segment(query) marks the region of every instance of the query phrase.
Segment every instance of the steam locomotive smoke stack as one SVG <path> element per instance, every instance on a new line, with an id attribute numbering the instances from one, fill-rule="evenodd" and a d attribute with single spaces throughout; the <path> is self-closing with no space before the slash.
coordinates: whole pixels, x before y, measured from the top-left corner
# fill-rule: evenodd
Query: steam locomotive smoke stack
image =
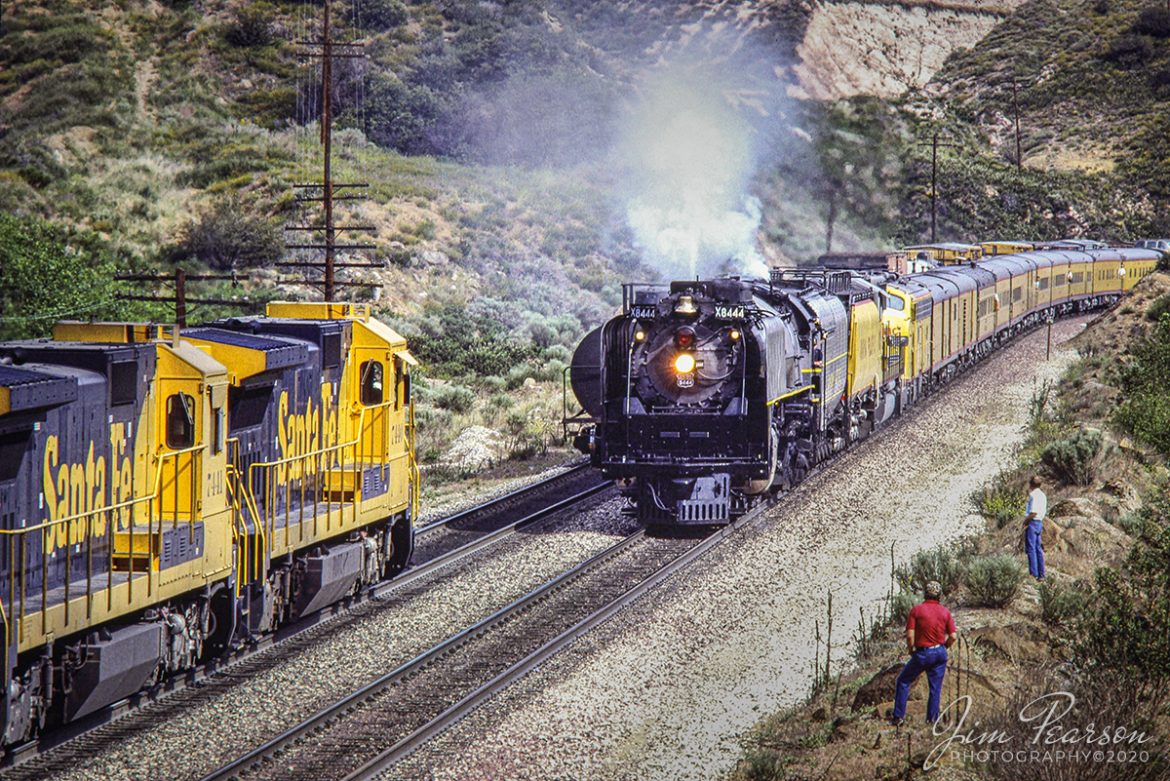
<path id="1" fill-rule="evenodd" d="M 747 193 L 755 162 L 752 129 L 729 101 L 730 88 L 723 81 L 694 69 L 675 69 L 653 76 L 646 84 L 640 102 L 631 113 L 621 140 L 621 153 L 629 173 L 626 209 L 628 223 L 647 261 L 669 278 L 692 278 L 729 270 L 763 276 L 766 268 L 756 242 L 762 212 L 758 201 Z M 733 261 L 731 269 L 725 268 L 729 258 Z"/>

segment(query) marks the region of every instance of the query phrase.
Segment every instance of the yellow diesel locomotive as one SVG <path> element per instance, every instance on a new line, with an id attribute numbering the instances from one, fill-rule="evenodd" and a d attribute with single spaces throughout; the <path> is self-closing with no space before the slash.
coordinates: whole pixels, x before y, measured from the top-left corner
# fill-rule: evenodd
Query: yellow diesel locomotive
<path id="1" fill-rule="evenodd" d="M 357 304 L 272 303 L 265 316 L 231 319 L 191 330 L 139 324 L 60 323 L 50 339 L 0 344 L 0 613 L 4 635 L 4 744 L 29 740 L 47 726 L 77 719 L 221 652 L 343 598 L 407 565 L 411 553 L 418 496 L 410 374 L 414 361 L 404 339 Z"/>

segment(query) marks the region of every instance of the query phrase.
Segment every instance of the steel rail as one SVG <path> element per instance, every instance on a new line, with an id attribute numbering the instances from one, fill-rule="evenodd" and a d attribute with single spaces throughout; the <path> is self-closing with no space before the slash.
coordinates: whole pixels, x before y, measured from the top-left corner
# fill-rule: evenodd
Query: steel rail
<path id="1" fill-rule="evenodd" d="M 399 574 L 363 589 L 357 594 L 328 606 L 258 639 L 201 664 L 194 669 L 168 679 L 150 691 L 140 692 L 113 703 L 75 722 L 71 722 L 33 740 L 10 748 L 0 764 L 0 768 L 9 769 L 28 763 L 125 716 L 162 702 L 174 694 L 194 686 L 242 662 L 297 638 L 320 625 L 349 613 L 358 606 L 385 599 L 393 593 L 461 560 L 501 542 L 511 536 L 610 488 L 613 483 L 605 481 L 535 511 Z M 417 529 L 416 533 L 437 530 L 451 521 L 500 508 L 506 500 L 528 495 L 564 479 L 566 475 L 579 475 L 588 468 L 588 464 L 576 464 L 571 469 Z"/>
<path id="2" fill-rule="evenodd" d="M 445 654 L 492 629 L 603 562 L 610 560 L 645 536 L 645 530 L 639 529 L 608 548 L 592 556 L 470 626 L 453 635 L 382 676 L 314 714 L 239 758 L 203 777 L 200 781 L 226 781 L 242 775 L 255 766 L 260 765 L 281 753 L 284 749 L 311 734 L 349 709 L 400 681 L 412 676 Z"/>
<path id="3" fill-rule="evenodd" d="M 401 739 L 384 751 L 345 777 L 342 781 L 363 781 L 376 777 L 463 718 L 479 706 L 600 625 L 721 543 L 734 533 L 757 520 L 770 505 L 762 505 L 731 524 L 720 528 L 654 572 L 617 598 L 600 608 L 466 696 L 423 726 Z"/>
<path id="4" fill-rule="evenodd" d="M 438 529 L 467 520 L 481 514 L 494 511 L 510 502 L 539 492 L 558 482 L 568 479 L 589 470 L 591 466 L 587 460 L 574 463 L 565 471 L 539 481 L 526 485 L 480 504 L 457 512 L 416 528 L 415 536 L 424 535 Z"/>
<path id="5" fill-rule="evenodd" d="M 721 527 L 675 556 L 614 599 L 609 601 L 460 699 L 435 717 L 372 758 L 345 778 L 359 779 L 378 774 L 453 724 L 483 702 L 687 566 L 733 534 L 759 519 L 770 505 L 762 504 L 731 524 Z M 455 649 L 501 625 L 602 564 L 612 561 L 636 542 L 645 538 L 645 530 L 639 530 L 542 585 L 508 605 L 287 730 L 264 744 L 204 777 L 201 781 L 221 781 L 241 777 L 332 723 L 370 698 L 415 675 Z"/>

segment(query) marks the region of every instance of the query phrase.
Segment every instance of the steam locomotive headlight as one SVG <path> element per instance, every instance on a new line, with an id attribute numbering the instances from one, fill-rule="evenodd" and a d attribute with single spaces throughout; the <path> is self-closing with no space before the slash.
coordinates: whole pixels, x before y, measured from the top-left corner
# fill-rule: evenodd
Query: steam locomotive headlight
<path id="1" fill-rule="evenodd" d="M 644 341 L 646 336 L 645 332 L 639 328 L 634 333 L 634 341 L 639 343 Z"/>
<path id="2" fill-rule="evenodd" d="M 689 374 L 694 371 L 696 364 L 694 356 L 689 353 L 680 353 L 675 357 L 674 365 L 676 372 L 680 374 Z"/>
<path id="3" fill-rule="evenodd" d="M 730 340 L 733 342 L 739 341 L 742 335 L 738 329 L 732 328 L 728 335 Z"/>

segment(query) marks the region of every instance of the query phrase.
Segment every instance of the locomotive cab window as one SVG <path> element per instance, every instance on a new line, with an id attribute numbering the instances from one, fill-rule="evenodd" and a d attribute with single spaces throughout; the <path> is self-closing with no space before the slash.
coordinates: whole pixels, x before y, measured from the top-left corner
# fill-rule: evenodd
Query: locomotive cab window
<path id="1" fill-rule="evenodd" d="M 384 401 L 383 365 L 377 361 L 369 360 L 360 365 L 360 400 L 362 405 L 369 406 L 380 404 Z"/>
<path id="2" fill-rule="evenodd" d="M 179 393 L 168 397 L 166 405 L 166 445 L 175 451 L 193 446 L 195 441 L 194 399 L 189 394 Z"/>

